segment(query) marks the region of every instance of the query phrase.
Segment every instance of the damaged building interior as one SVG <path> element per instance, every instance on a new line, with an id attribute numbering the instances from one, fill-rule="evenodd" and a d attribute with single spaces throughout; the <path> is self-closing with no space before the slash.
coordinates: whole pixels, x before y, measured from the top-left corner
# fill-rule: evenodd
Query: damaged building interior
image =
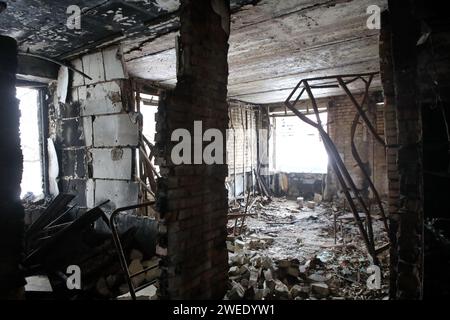
<path id="1" fill-rule="evenodd" d="M 450 130 L 450 19 L 436 1 L 410 0 L 13 0 L 0 2 L 0 149 L 3 154 L 0 160 L 0 299 L 30 300 L 418 300 L 449 295 L 450 282 Z"/>

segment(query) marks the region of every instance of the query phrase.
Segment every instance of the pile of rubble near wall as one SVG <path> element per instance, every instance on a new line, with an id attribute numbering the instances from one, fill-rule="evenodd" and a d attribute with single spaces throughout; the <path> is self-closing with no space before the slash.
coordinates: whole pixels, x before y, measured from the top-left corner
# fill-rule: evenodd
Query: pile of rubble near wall
<path id="1" fill-rule="evenodd" d="M 224 298 L 228 300 L 348 300 L 375 300 L 388 299 L 389 260 L 388 251 L 383 252 L 379 257 L 381 265 L 382 287 L 377 290 L 371 290 L 367 285 L 367 280 L 372 275 L 367 272 L 370 262 L 362 244 L 358 242 L 358 236 L 353 237 L 353 241 L 344 245 L 340 244 L 324 249 L 317 246 L 317 252 L 308 256 L 304 259 L 282 258 L 273 259 L 266 249 L 277 247 L 277 234 L 257 234 L 250 226 L 244 233 L 238 236 L 229 236 L 227 244 L 229 255 L 229 290 Z M 323 211 L 324 219 L 320 220 L 321 230 L 332 239 L 333 235 L 331 214 L 325 205 Z M 302 243 L 297 241 L 298 250 L 302 250 Z M 259 212 L 264 216 L 264 212 Z M 358 230 L 353 230 L 356 234 Z"/>
<path id="2" fill-rule="evenodd" d="M 273 261 L 270 257 L 258 254 L 257 250 L 244 250 L 233 253 L 229 253 L 229 260 L 230 265 L 229 274 L 229 289 L 224 299 L 229 300 L 314 300 L 325 299 L 332 300 L 355 299 L 363 300 L 378 299 L 387 299 L 388 288 L 384 286 L 381 290 L 372 291 L 368 289 L 366 282 L 369 276 L 365 271 L 367 266 L 364 262 L 366 259 L 355 254 L 352 260 L 344 260 L 339 263 L 335 261 L 322 262 L 320 258 L 314 257 L 302 264 L 298 259 Z M 246 243 L 255 249 L 255 240 Z M 267 242 L 256 244 L 256 247 L 267 245 Z"/>

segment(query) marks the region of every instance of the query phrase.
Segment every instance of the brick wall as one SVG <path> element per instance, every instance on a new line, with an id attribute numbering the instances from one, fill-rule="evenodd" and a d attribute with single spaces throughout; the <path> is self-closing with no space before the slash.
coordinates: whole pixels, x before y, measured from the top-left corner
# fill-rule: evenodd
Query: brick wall
<path id="1" fill-rule="evenodd" d="M 418 60 L 418 47 L 417 42 L 421 35 L 422 23 L 415 14 L 422 12 L 415 7 L 422 1 L 411 1 L 401 5 L 396 1 L 389 1 L 390 22 L 392 45 L 392 64 L 397 130 L 398 148 L 396 169 L 399 175 L 398 209 L 390 213 L 392 242 L 391 257 L 392 268 L 391 277 L 391 297 L 399 299 L 421 299 L 423 292 L 423 189 L 422 140 L 422 124 L 418 91 L 422 84 L 417 80 Z M 394 189 L 391 197 L 398 195 Z"/>
<path id="2" fill-rule="evenodd" d="M 357 111 L 347 96 L 340 96 L 327 99 L 330 103 L 328 109 L 328 132 L 335 144 L 341 156 L 357 187 L 365 191 L 369 197 L 371 197 L 368 184 L 352 155 L 351 146 L 351 128 L 355 115 Z M 355 142 L 363 162 L 367 163 L 374 184 L 381 197 L 386 198 L 388 193 L 386 155 L 384 147 L 380 145 L 373 137 L 365 124 L 358 126 L 355 137 Z M 384 107 L 371 103 L 368 115 L 379 135 L 384 136 Z M 338 195 L 341 188 L 331 168 L 329 166 L 325 195 L 325 199 L 330 200 Z M 355 97 L 360 102 L 362 97 L 360 95 Z"/>
<path id="3" fill-rule="evenodd" d="M 137 115 L 133 111 L 130 95 L 130 87 L 122 61 L 120 48 L 112 47 L 100 51 L 85 55 L 73 61 L 74 67 L 90 76 L 92 80 L 75 73 L 70 84 L 69 97 L 66 103 L 58 101 L 56 94 L 53 106 L 55 110 L 52 120 L 55 128 L 52 134 L 59 158 L 60 172 L 60 191 L 77 195 L 75 200 L 79 207 L 91 208 L 107 200 L 111 200 L 110 206 L 115 208 L 138 203 L 138 186 L 134 179 L 134 160 L 135 149 L 138 144 L 138 132 Z"/>
<path id="4" fill-rule="evenodd" d="M 389 0 L 389 13 L 385 13 L 382 28 L 384 40 L 381 44 L 382 62 L 381 66 L 384 74 L 385 89 L 392 103 L 393 108 L 389 115 L 390 128 L 393 141 L 397 140 L 399 146 L 396 158 L 396 165 L 389 163 L 390 177 L 398 177 L 391 189 L 391 200 L 390 223 L 392 240 L 391 251 L 391 298 L 396 299 L 420 299 L 424 297 L 424 285 L 426 297 L 439 297 L 448 294 L 448 249 L 434 245 L 443 240 L 428 228 L 424 228 L 424 218 L 448 218 L 449 162 L 449 144 L 444 113 L 448 113 L 450 97 L 448 88 L 450 87 L 449 73 L 450 57 L 449 51 L 450 33 L 445 3 L 417 0 L 401 3 Z"/>
<path id="5" fill-rule="evenodd" d="M 209 128 L 219 129 L 225 138 L 228 121 L 227 87 L 228 69 L 227 59 L 229 30 L 229 1 L 213 1 L 181 0 L 180 16 L 181 26 L 178 47 L 178 79 L 176 88 L 161 96 L 158 109 L 156 142 L 157 154 L 156 162 L 160 167 L 162 177 L 158 182 L 157 203 L 160 223 L 157 253 L 163 257 L 161 264 L 162 273 L 161 286 L 161 294 L 164 298 L 175 299 L 221 299 L 226 291 L 228 263 L 226 246 L 227 196 L 225 181 L 227 174 L 227 164 L 201 165 L 174 165 L 171 160 L 171 151 L 175 143 L 171 141 L 171 135 L 174 130 L 184 128 L 194 136 L 194 121 L 202 121 L 203 131 Z"/>
<path id="6" fill-rule="evenodd" d="M 252 188 L 256 182 L 252 173 L 257 167 L 257 132 L 256 125 L 258 110 L 254 110 L 252 106 L 237 102 L 230 102 L 229 105 L 229 134 L 227 138 L 227 156 L 228 172 L 227 183 L 230 199 L 241 195 Z"/>

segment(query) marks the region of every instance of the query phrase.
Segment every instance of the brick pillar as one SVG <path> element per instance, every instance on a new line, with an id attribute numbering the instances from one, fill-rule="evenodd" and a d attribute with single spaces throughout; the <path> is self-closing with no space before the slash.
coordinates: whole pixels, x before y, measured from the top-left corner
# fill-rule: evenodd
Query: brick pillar
<path id="1" fill-rule="evenodd" d="M 417 42 L 420 36 L 420 23 L 413 15 L 413 2 L 402 2 L 391 0 L 388 5 L 391 14 L 392 32 L 392 48 L 394 67 L 395 104 L 396 108 L 398 141 L 400 147 L 398 151 L 397 169 L 399 176 L 399 210 L 390 213 L 391 222 L 395 222 L 394 248 L 391 252 L 393 259 L 393 267 L 395 271 L 395 299 L 418 299 L 422 297 L 423 242 L 423 199 L 422 134 L 421 110 L 419 101 L 417 81 Z"/>
<path id="2" fill-rule="evenodd" d="M 15 40 L 11 38 L 0 36 L 0 91 L 0 150 L 2 154 L 0 158 L 0 270 L 0 298 L 17 298 L 18 289 L 24 285 L 24 279 L 19 267 L 22 257 L 22 245 L 24 226 L 24 211 L 20 199 L 20 186 L 23 168 L 23 160 L 19 134 L 19 123 L 20 115 L 15 89 L 17 62 L 17 48 Z"/>
<path id="3" fill-rule="evenodd" d="M 180 128 L 188 130 L 194 140 L 194 121 L 202 121 L 203 132 L 210 128 L 219 129 L 223 135 L 224 150 L 228 117 L 226 97 L 227 93 L 228 66 L 227 61 L 230 16 L 228 0 L 183 0 L 181 4 L 181 27 L 178 45 L 178 80 L 176 88 L 162 96 L 158 111 L 156 145 L 158 152 L 157 161 L 161 168 L 162 177 L 159 181 L 157 198 L 160 216 L 160 235 L 157 253 L 163 256 L 162 269 L 161 294 L 163 298 L 174 299 L 221 299 L 226 292 L 228 263 L 226 246 L 227 196 L 225 181 L 227 174 L 227 164 L 201 165 L 186 165 L 174 166 L 171 160 L 171 150 L 176 143 L 170 141 L 172 132 Z"/>
<path id="4" fill-rule="evenodd" d="M 380 34 L 380 67 L 382 80 L 383 84 L 385 105 L 384 108 L 384 116 L 386 141 L 388 145 L 395 145 L 398 143 L 397 128 L 397 116 L 395 102 L 395 93 L 394 82 L 392 48 L 391 26 L 389 12 L 387 11 L 382 14 L 382 28 Z M 397 213 L 399 209 L 399 173 L 397 167 L 397 158 L 398 156 L 396 148 L 388 148 L 386 152 L 386 157 L 388 181 L 388 193 L 390 236 L 392 243 L 390 255 L 391 266 L 390 271 L 390 293 L 391 297 L 396 297 L 396 283 L 397 277 L 396 266 L 398 262 L 397 251 L 396 236 L 398 228 L 398 217 Z"/>

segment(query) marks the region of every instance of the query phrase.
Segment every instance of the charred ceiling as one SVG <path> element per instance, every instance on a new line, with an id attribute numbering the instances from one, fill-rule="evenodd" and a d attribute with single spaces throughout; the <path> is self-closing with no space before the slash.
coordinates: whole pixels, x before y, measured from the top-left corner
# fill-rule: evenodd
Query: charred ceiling
<path id="1" fill-rule="evenodd" d="M 387 0 L 232 0 L 231 34 L 230 38 L 228 96 L 233 99 L 258 104 L 276 103 L 284 101 L 299 81 L 306 78 L 345 74 L 353 74 L 379 71 L 379 55 L 378 51 L 379 31 L 367 28 L 367 8 L 372 5 L 378 5 L 382 11 L 387 7 Z M 120 42 L 123 46 L 124 56 L 130 76 L 150 80 L 163 87 L 170 87 L 176 84 L 176 66 L 175 39 L 179 29 L 179 0 L 63 0 L 17 0 L 8 2 L 8 8 L 1 14 L 0 33 L 17 39 L 20 51 L 34 53 L 62 61 L 106 45 Z M 81 29 L 70 30 L 67 26 L 68 14 L 67 9 L 71 4 L 81 7 Z M 330 96 L 341 94 L 340 90 L 325 90 L 320 96 Z M 374 79 L 374 89 L 381 89 L 380 79 Z"/>
<path id="2" fill-rule="evenodd" d="M 177 12 L 179 7 L 179 0 L 51 0 L 11 0 L 6 2 L 8 7 L 2 14 L 0 22 L 0 33 L 16 39 L 20 50 L 44 55 L 48 57 L 59 58 L 64 58 L 75 53 L 109 42 L 115 42 L 127 38 L 132 38 L 137 35 L 152 39 L 179 29 L 179 20 Z M 71 15 L 68 11 L 68 6 L 77 5 L 81 10 L 81 30 L 67 28 L 67 22 Z M 234 0 L 231 7 L 235 10 L 243 5 L 255 2 L 254 0 Z"/>

